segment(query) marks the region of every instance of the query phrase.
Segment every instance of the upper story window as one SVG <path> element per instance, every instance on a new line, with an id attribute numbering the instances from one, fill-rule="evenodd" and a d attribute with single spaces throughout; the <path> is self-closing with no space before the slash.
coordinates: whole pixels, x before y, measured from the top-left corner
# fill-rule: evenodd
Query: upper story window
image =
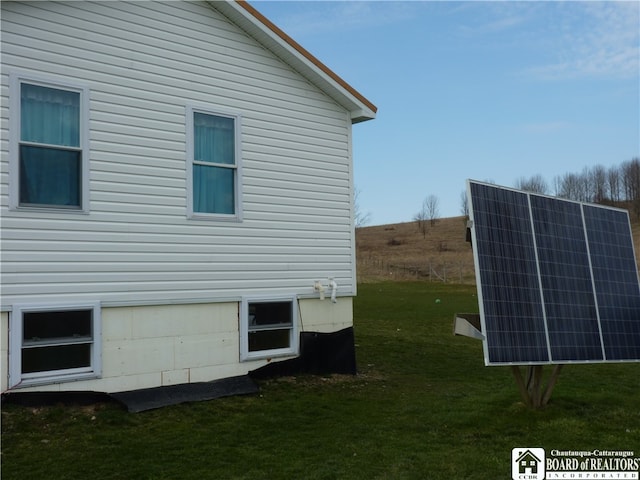
<path id="1" fill-rule="evenodd" d="M 32 208 L 88 210 L 88 159 L 87 148 L 88 94 L 86 88 L 59 85 L 12 76 L 11 94 L 12 98 L 11 125 L 11 208 Z"/>
<path id="2" fill-rule="evenodd" d="M 236 115 L 220 114 L 193 108 L 187 108 L 187 145 L 188 167 L 189 213 L 190 218 L 205 218 L 241 220 L 240 192 L 240 149 L 239 140 L 240 117 Z"/>

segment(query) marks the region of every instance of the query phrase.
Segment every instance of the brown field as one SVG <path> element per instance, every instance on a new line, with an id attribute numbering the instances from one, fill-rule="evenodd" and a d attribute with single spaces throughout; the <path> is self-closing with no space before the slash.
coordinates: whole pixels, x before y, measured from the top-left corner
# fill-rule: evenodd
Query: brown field
<path id="1" fill-rule="evenodd" d="M 466 241 L 466 221 L 464 217 L 457 217 L 438 219 L 433 226 L 428 224 L 425 235 L 420 231 L 416 222 L 412 222 L 357 228 L 356 235 L 357 269 L 358 282 L 367 282 L 385 280 L 421 280 L 452 283 L 474 283 L 475 279 L 471 244 Z"/>
<path id="2" fill-rule="evenodd" d="M 438 219 L 434 225 L 428 225 L 425 235 L 420 231 L 416 222 L 412 222 L 356 228 L 357 273 L 358 282 L 362 283 L 386 280 L 419 280 L 439 282 L 474 284 L 475 278 L 472 247 L 466 240 L 466 221 L 464 216 Z M 631 216 L 632 229 L 636 253 L 640 245 L 640 220 L 635 216 Z"/>

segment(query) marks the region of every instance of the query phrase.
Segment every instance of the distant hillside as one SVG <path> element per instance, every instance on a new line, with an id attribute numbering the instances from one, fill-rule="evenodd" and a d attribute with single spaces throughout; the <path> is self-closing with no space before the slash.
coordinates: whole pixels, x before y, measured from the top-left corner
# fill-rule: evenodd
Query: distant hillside
<path id="1" fill-rule="evenodd" d="M 463 216 L 439 219 L 433 226 L 429 225 L 425 235 L 419 230 L 417 222 L 411 222 L 378 226 L 356 228 L 357 275 L 359 282 L 371 282 L 383 280 L 418 280 L 453 283 L 476 283 L 471 244 L 466 241 L 466 220 Z M 637 262 L 640 254 L 640 220 L 634 215 L 631 219 Z"/>
<path id="2" fill-rule="evenodd" d="M 428 225 L 425 236 L 419 229 L 417 222 L 402 223 L 379 226 L 363 227 L 356 229 L 357 274 L 359 282 L 365 282 L 394 279 L 409 279 L 457 283 L 475 283 L 475 278 L 471 245 L 466 240 L 466 219 L 462 217 L 438 219 L 434 225 Z"/>

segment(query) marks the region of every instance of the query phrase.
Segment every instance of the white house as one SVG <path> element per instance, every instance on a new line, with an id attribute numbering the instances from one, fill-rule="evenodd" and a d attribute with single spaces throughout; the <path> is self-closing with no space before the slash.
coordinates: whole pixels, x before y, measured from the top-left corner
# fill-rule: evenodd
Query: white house
<path id="1" fill-rule="evenodd" d="M 2 237 L 1 392 L 62 391 L 117 392 L 240 376 L 274 362 L 299 357 L 302 335 L 337 334 L 352 329 L 352 298 L 356 293 L 353 199 L 352 124 L 375 118 L 375 106 L 244 1 L 53 2 L 2 1 L 1 233 Z"/>

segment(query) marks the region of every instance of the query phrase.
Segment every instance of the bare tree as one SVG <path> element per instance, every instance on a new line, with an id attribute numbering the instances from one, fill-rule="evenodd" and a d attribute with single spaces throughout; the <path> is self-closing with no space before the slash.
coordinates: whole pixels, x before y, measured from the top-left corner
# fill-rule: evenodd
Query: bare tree
<path id="1" fill-rule="evenodd" d="M 461 192 L 460 199 L 460 211 L 462 215 L 466 218 L 470 217 L 469 216 L 469 212 L 468 197 L 467 191 L 466 189 Z"/>
<path id="2" fill-rule="evenodd" d="M 426 238 L 427 229 L 428 225 L 434 226 L 439 216 L 439 201 L 437 196 L 433 195 L 428 195 L 423 201 L 421 210 L 414 215 L 413 219 L 417 224 L 418 230 L 423 234 L 423 238 Z"/>
<path id="3" fill-rule="evenodd" d="M 612 201 L 615 202 L 620 202 L 621 198 L 621 190 L 620 169 L 617 167 L 611 167 L 607 172 L 607 181 L 609 193 Z"/>
<path id="4" fill-rule="evenodd" d="M 363 212 L 361 209 L 359 200 L 360 192 L 359 188 L 354 188 L 354 200 L 353 204 L 354 214 L 354 223 L 356 228 L 362 227 L 367 224 L 370 220 L 371 216 L 371 212 Z"/>
<path id="5" fill-rule="evenodd" d="M 426 238 L 428 216 L 428 212 L 426 204 L 426 199 L 422 204 L 421 210 L 416 213 L 413 217 L 413 219 L 416 223 L 419 231 L 423 234 L 423 238 Z"/>
<path id="6" fill-rule="evenodd" d="M 553 180 L 553 192 L 552 192 L 554 196 L 560 196 L 562 181 L 562 177 L 558 175 L 556 175 Z"/>
<path id="7" fill-rule="evenodd" d="M 603 165 L 596 165 L 590 169 L 589 174 L 590 178 L 591 194 L 592 196 L 591 201 L 598 203 L 606 201 L 609 196 L 607 185 L 607 171 Z"/>
<path id="8" fill-rule="evenodd" d="M 585 185 L 581 175 L 569 173 L 567 173 L 558 178 L 557 189 L 557 195 L 560 197 L 565 198 L 570 200 L 583 201 L 585 196 L 584 193 L 584 189 Z"/>
<path id="9" fill-rule="evenodd" d="M 634 213 L 640 218 L 640 158 L 635 158 L 622 164 L 622 182 L 625 195 L 625 200 L 631 203 Z"/>
<path id="10" fill-rule="evenodd" d="M 439 200 L 437 196 L 433 195 L 429 195 L 425 200 L 423 204 L 426 208 L 428 218 L 431 226 L 434 226 L 436 222 L 439 218 L 440 213 L 439 212 Z"/>
<path id="11" fill-rule="evenodd" d="M 544 194 L 548 193 L 549 189 L 548 185 L 546 181 L 542 175 L 537 174 L 527 179 L 522 177 L 516 181 L 516 188 L 526 191 L 536 193 Z"/>
<path id="12" fill-rule="evenodd" d="M 622 164 L 622 183 L 626 200 L 632 202 L 639 197 L 640 185 L 640 158 L 635 158 Z"/>

